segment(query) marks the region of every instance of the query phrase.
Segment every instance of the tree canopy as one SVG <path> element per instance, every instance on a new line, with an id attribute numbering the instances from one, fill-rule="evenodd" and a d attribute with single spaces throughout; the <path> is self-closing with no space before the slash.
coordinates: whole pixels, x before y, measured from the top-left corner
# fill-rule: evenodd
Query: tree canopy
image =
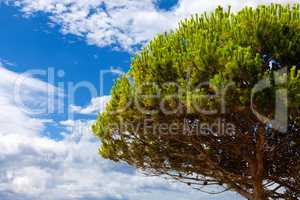
<path id="1" fill-rule="evenodd" d="M 161 175 L 187 184 L 196 189 L 202 190 L 212 185 L 237 192 L 247 199 L 255 200 L 276 199 L 300 199 L 300 115 L 300 8 L 299 4 L 289 5 L 272 4 L 255 8 L 247 7 L 237 13 L 219 7 L 214 12 L 195 15 L 181 22 L 176 30 L 158 35 L 133 58 L 130 71 L 117 80 L 112 90 L 112 97 L 104 112 L 100 114 L 97 121 L 93 126 L 93 131 L 101 141 L 100 153 L 104 158 L 128 163 L 152 175 Z"/>

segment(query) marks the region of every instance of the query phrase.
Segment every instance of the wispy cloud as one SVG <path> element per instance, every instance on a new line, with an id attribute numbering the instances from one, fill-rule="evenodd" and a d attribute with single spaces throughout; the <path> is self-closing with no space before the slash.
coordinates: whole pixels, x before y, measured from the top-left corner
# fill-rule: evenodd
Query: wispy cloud
<path id="1" fill-rule="evenodd" d="M 60 25 L 62 33 L 67 34 L 73 34 L 86 39 L 87 43 L 102 47 L 106 46 L 110 46 L 127 50 L 131 50 L 138 46 L 144 45 L 157 34 L 176 28 L 179 21 L 195 13 L 202 13 L 205 11 L 213 11 L 219 4 L 225 7 L 232 5 L 233 10 L 239 10 L 246 6 L 256 6 L 260 4 L 281 3 L 295 3 L 299 0 L 218 0 L 210 1 L 188 0 L 179 0 L 178 4 L 171 10 L 160 10 L 156 4 L 158 0 L 132 0 L 128 1 L 124 0 L 59 0 L 5 0 L 21 8 L 26 15 L 30 15 L 40 11 L 49 14 L 51 23 Z"/>
<path id="2" fill-rule="evenodd" d="M 1 58 L 0 59 L 0 67 L 3 66 L 16 66 L 16 64 L 9 61 L 5 59 Z M 1 4 L 1 0 L 0 2 Z"/>

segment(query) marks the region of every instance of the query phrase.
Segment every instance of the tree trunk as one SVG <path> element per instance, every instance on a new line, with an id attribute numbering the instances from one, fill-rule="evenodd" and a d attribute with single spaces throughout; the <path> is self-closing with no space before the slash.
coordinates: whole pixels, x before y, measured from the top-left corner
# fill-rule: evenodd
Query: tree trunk
<path id="1" fill-rule="evenodd" d="M 266 200 L 267 198 L 266 199 L 265 194 L 262 182 L 261 180 L 257 180 L 256 182 L 255 180 L 254 190 L 253 199 L 251 200 Z"/>
<path id="2" fill-rule="evenodd" d="M 265 134 L 263 129 L 259 129 L 258 133 L 258 137 L 256 147 L 256 158 L 254 163 L 254 169 L 252 172 L 253 184 L 254 188 L 253 193 L 253 199 L 251 200 L 265 200 L 267 199 L 263 185 L 264 177 L 264 152 Z"/>

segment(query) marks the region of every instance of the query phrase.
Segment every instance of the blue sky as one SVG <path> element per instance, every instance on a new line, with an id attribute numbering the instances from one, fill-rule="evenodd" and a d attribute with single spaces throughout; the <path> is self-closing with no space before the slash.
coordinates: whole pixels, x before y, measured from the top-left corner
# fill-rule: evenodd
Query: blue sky
<path id="1" fill-rule="evenodd" d="M 290 3 L 297 2 L 282 0 L 266 1 L 248 0 L 243 1 L 231 0 L 220 1 L 176 0 L 89 0 L 18 0 L 0 0 L 0 112 L 0 199 L 5 200 L 27 199 L 72 200 L 116 200 L 154 199 L 171 200 L 240 199 L 237 194 L 227 193 L 212 197 L 200 192 L 195 191 L 183 185 L 158 178 L 150 178 L 124 164 L 113 163 L 99 157 L 96 152 L 100 142 L 90 133 L 90 127 L 96 118 L 97 113 L 102 111 L 109 98 L 110 91 L 113 83 L 120 73 L 128 71 L 132 56 L 158 33 L 175 29 L 179 21 L 193 14 L 212 10 L 220 4 L 224 6 L 231 4 L 236 11 L 248 5 L 255 6 L 262 3 L 283 2 Z M 84 87 L 80 87 L 70 99 L 70 88 L 77 86 L 89 86 L 97 91 L 92 93 Z M 46 74 L 29 76 L 23 73 L 37 69 Z M 53 70 L 55 82 L 48 78 Z"/>
<path id="2" fill-rule="evenodd" d="M 64 70 L 66 74 L 63 81 L 72 81 L 77 82 L 87 80 L 93 83 L 100 91 L 99 82 L 99 70 L 108 70 L 112 67 L 118 67 L 127 72 L 130 64 L 130 53 L 118 51 L 113 51 L 110 47 L 100 48 L 94 45 L 87 45 L 83 39 L 72 35 L 62 35 L 59 26 L 51 27 L 48 24 L 48 19 L 47 15 L 41 14 L 36 14 L 29 19 L 23 17 L 18 8 L 9 6 L 2 4 L 1 9 L 0 22 L 3 28 L 0 33 L 0 39 L 1 45 L 0 50 L 1 58 L 14 63 L 14 66 L 7 66 L 12 70 L 18 72 L 23 72 L 31 68 L 46 69 L 49 67 L 53 67 Z M 108 81 L 105 85 L 104 94 L 109 94 L 112 83 Z M 78 101 L 79 104 L 89 103 L 87 98 L 79 98 Z M 45 80 L 46 77 L 40 77 Z"/>

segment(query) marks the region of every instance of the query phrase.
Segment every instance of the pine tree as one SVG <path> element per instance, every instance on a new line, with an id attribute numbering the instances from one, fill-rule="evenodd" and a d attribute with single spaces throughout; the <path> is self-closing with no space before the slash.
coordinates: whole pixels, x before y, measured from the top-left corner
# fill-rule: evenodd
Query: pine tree
<path id="1" fill-rule="evenodd" d="M 200 190 L 207 186 L 209 192 L 212 185 L 237 192 L 246 199 L 255 200 L 278 199 L 300 199 L 300 193 L 300 115 L 300 5 L 273 5 L 254 8 L 247 7 L 237 13 L 233 13 L 220 7 L 210 14 L 206 13 L 193 16 L 181 22 L 178 29 L 165 34 L 160 34 L 133 58 L 130 71 L 116 82 L 112 91 L 112 98 L 104 112 L 100 114 L 92 130 L 101 141 L 100 154 L 105 158 L 118 162 L 124 162 L 143 170 L 149 174 L 172 178 Z M 258 118 L 252 108 L 271 119 L 275 117 L 274 109 L 278 95 L 284 96 L 285 88 L 287 91 L 288 127 L 285 132 L 277 128 L 275 123 Z M 252 91 L 260 80 L 269 80 L 269 87 L 251 96 Z M 224 128 L 209 127 L 210 124 L 218 124 Z M 270 68 L 268 60 L 279 66 Z M 280 80 L 287 80 L 282 84 L 277 84 Z"/>

